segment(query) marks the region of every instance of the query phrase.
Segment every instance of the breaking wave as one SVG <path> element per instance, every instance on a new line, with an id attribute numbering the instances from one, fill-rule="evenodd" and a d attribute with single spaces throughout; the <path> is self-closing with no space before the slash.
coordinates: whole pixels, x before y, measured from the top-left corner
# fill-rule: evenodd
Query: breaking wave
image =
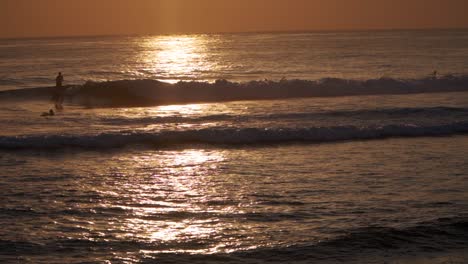
<path id="1" fill-rule="evenodd" d="M 255 100 L 312 97 L 367 95 L 424 93 L 459 91 L 468 91 L 468 76 L 454 76 L 450 75 L 436 79 L 427 78 L 419 79 L 399 79 L 385 78 L 365 80 L 356 80 L 332 78 L 327 78 L 319 80 L 286 80 L 274 81 L 268 80 L 244 82 L 232 82 L 225 80 L 218 80 L 214 83 L 191 81 L 183 81 L 173 84 L 156 80 L 125 80 L 102 82 L 88 82 L 82 85 L 70 86 L 67 92 L 67 98 L 69 102 L 93 106 L 140 106 L 200 102 L 210 102 L 244 100 Z M 52 91 L 51 87 L 14 90 L 0 92 L 0 98 L 31 99 L 48 98 Z"/>
<path id="2" fill-rule="evenodd" d="M 383 139 L 393 137 L 409 137 L 444 136 L 468 133 L 468 122 L 452 122 L 454 123 L 431 125 L 417 125 L 409 124 L 389 125 L 373 127 L 342 126 L 326 127 L 286 128 L 210 128 L 194 130 L 147 132 L 112 132 L 93 135 L 43 135 L 21 136 L 0 136 L 0 149 L 47 149 L 80 148 L 105 149 L 137 145 L 148 146 L 168 146 L 190 144 L 223 145 L 247 145 L 272 144 L 294 142 L 305 142 L 316 143 L 355 140 Z"/>

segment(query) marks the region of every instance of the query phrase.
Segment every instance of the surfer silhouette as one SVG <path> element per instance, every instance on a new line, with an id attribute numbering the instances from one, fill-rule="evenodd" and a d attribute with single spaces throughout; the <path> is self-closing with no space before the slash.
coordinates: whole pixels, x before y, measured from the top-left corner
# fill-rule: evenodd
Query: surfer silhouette
<path id="1" fill-rule="evenodd" d="M 63 86 L 64 77 L 63 76 L 61 72 L 59 72 L 56 78 L 56 86 L 53 93 L 52 101 L 54 102 L 55 106 L 56 109 L 59 110 L 63 109 L 62 103 L 63 103 L 64 98 L 64 94 L 65 90 Z"/>
<path id="2" fill-rule="evenodd" d="M 63 81 L 64 80 L 63 76 L 61 72 L 59 72 L 57 77 L 56 78 L 56 86 L 58 87 L 62 87 Z"/>

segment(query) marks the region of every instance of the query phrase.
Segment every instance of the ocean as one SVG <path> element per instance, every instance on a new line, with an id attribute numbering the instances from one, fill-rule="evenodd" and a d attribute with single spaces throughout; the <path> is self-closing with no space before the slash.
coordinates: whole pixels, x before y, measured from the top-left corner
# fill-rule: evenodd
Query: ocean
<path id="1" fill-rule="evenodd" d="M 143 36 L 107 36 L 0 40 L 0 263 L 372 263 L 468 263 L 468 76 L 468 30 L 410 30 L 396 31 L 254 33 Z M 54 109 L 51 99 L 58 71 L 65 77 L 64 110 Z M 42 115 L 50 109 L 56 111 L 54 116 Z"/>

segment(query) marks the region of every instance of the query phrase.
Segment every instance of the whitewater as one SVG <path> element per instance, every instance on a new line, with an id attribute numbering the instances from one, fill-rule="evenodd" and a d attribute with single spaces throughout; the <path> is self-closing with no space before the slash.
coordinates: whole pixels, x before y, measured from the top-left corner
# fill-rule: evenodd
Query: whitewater
<path id="1" fill-rule="evenodd" d="M 463 263 L 467 261 L 468 235 L 468 30 L 415 30 L 398 31 L 255 33 L 146 36 L 119 36 L 0 40 L 0 225 L 0 263 L 410 263 Z M 40 116 L 54 107 L 51 101 L 55 76 L 60 70 L 65 76 L 64 110 L 55 110 L 54 116 Z"/>

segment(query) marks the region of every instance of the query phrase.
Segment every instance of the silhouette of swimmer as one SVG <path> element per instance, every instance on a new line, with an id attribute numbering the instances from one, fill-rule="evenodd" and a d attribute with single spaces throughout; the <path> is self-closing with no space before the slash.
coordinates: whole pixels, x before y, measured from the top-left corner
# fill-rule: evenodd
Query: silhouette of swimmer
<path id="1" fill-rule="evenodd" d="M 56 86 L 53 92 L 52 100 L 54 103 L 56 109 L 59 110 L 63 109 L 62 102 L 63 104 L 65 88 L 63 85 L 64 78 L 61 72 L 59 72 L 56 78 Z"/>
<path id="2" fill-rule="evenodd" d="M 439 73 L 435 70 L 431 75 L 432 79 L 437 79 L 437 74 Z"/>
<path id="3" fill-rule="evenodd" d="M 55 114 L 55 112 L 51 109 L 50 108 L 49 112 L 44 112 L 40 115 L 43 116 L 54 116 Z"/>

